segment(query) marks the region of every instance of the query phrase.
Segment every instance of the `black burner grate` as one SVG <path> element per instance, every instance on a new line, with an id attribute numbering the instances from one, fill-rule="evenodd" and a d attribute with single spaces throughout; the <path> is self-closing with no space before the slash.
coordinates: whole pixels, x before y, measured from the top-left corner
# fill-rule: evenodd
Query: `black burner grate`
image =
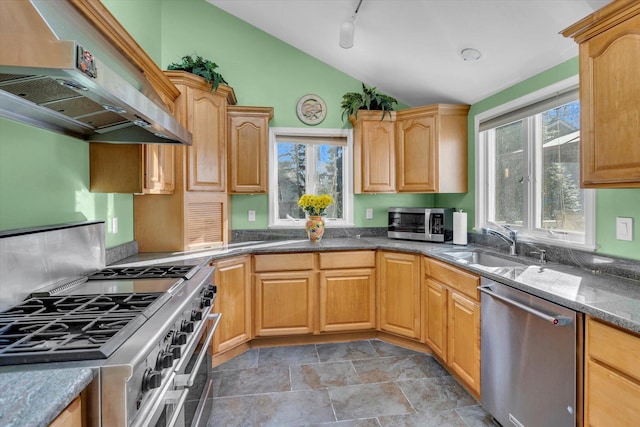
<path id="1" fill-rule="evenodd" d="M 117 294 L 62 296 L 31 298 L 0 314 L 0 365 L 96 359 L 106 358 L 146 321 L 146 312 L 153 311 L 151 307 L 164 293 Z"/>
<path id="2" fill-rule="evenodd" d="M 101 270 L 87 277 L 90 280 L 121 279 L 166 278 L 176 278 L 191 279 L 198 269 L 198 266 L 190 265 L 185 266 L 157 266 L 135 267 L 112 267 Z"/>

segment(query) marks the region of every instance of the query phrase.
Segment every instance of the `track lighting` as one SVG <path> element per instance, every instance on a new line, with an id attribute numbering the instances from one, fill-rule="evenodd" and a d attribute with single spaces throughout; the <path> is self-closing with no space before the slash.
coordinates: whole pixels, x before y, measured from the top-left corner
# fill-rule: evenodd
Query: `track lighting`
<path id="1" fill-rule="evenodd" d="M 341 48 L 348 49 L 353 47 L 355 30 L 355 23 L 359 9 L 363 1 L 364 0 L 359 0 L 358 6 L 355 10 L 353 15 L 346 21 L 341 25 L 340 31 L 340 35 L 339 44 Z"/>

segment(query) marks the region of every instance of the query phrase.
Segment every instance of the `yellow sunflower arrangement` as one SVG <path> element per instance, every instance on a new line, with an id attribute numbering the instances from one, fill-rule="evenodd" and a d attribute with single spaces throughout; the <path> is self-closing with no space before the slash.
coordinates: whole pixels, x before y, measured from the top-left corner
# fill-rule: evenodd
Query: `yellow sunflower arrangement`
<path id="1" fill-rule="evenodd" d="M 298 201 L 298 206 L 300 207 L 311 216 L 323 216 L 327 207 L 334 203 L 334 199 L 328 194 L 316 195 L 304 194 Z"/>

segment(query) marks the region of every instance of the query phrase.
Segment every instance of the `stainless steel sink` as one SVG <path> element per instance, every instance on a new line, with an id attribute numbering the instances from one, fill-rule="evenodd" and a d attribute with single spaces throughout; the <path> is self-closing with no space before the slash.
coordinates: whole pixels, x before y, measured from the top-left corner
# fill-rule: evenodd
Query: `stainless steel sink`
<path id="1" fill-rule="evenodd" d="M 455 261 L 464 264 L 474 264 L 480 266 L 493 268 L 494 267 L 520 267 L 527 264 L 518 260 L 505 258 L 485 252 L 477 251 L 450 251 L 448 252 L 442 252 L 441 254 L 451 258 Z"/>

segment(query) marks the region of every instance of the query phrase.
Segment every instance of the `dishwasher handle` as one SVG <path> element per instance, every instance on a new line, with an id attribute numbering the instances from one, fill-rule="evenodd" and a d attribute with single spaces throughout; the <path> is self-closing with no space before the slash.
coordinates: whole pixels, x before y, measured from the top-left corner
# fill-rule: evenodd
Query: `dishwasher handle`
<path id="1" fill-rule="evenodd" d="M 569 325 L 572 323 L 572 319 L 559 315 L 550 315 L 519 302 L 500 295 L 493 292 L 489 286 L 478 286 L 479 291 L 503 302 L 509 304 L 546 321 L 555 326 L 560 326 Z"/>

